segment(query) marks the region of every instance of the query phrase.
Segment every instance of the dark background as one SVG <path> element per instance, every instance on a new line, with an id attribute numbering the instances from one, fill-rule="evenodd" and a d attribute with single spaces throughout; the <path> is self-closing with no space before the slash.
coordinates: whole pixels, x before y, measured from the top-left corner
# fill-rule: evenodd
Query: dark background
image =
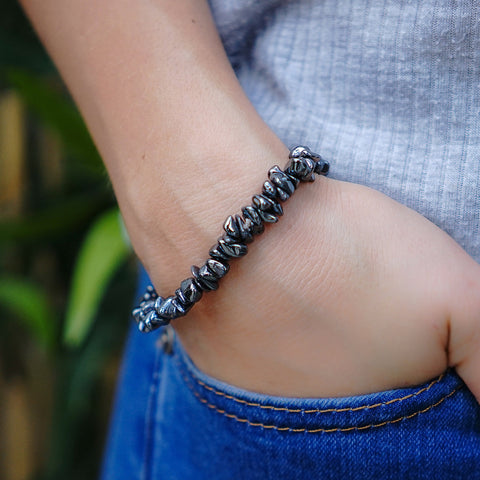
<path id="1" fill-rule="evenodd" d="M 0 18 L 0 478 L 4 480 L 37 479 L 95 479 L 98 475 L 121 352 L 130 322 L 128 314 L 134 294 L 136 264 L 123 229 L 110 185 L 100 158 L 81 119 L 57 73 L 17 3 L 12 0 L 2 0 Z"/>

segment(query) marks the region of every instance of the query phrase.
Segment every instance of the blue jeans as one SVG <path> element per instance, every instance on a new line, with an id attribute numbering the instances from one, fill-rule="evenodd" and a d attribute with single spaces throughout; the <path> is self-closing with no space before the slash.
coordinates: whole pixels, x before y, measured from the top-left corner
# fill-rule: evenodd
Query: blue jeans
<path id="1" fill-rule="evenodd" d="M 345 398 L 302 399 L 274 397 L 245 391 L 211 378 L 196 368 L 177 339 L 172 340 L 172 352 L 158 334 L 142 334 L 132 331 L 126 351 L 103 469 L 102 480 L 201 479 L 343 479 L 480 479 L 480 406 L 454 371 L 448 371 L 439 377 L 419 386 Z"/>

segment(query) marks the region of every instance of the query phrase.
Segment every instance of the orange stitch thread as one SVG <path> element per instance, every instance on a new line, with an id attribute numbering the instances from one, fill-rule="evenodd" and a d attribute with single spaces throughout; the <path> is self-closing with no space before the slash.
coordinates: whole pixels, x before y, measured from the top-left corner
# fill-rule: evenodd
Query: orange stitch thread
<path id="1" fill-rule="evenodd" d="M 306 414 L 321 413 L 332 413 L 353 412 L 380 407 L 403 401 L 418 395 L 427 391 L 443 379 L 444 374 L 441 374 L 437 379 L 433 380 L 430 384 L 415 392 L 398 398 L 392 399 L 388 401 L 375 404 L 356 407 L 348 407 L 337 409 L 312 409 L 308 410 L 298 409 L 294 409 L 286 407 L 278 407 L 271 405 L 264 405 L 257 403 L 244 400 L 222 392 L 206 384 L 195 376 L 192 371 L 190 373 L 197 384 L 217 395 L 248 406 L 275 411 L 281 411 L 289 413 L 302 413 Z M 177 364 L 181 367 L 177 358 Z"/>
<path id="2" fill-rule="evenodd" d="M 371 424 L 358 427 L 336 428 L 326 429 L 320 428 L 316 429 L 300 428 L 282 427 L 275 425 L 265 424 L 258 422 L 252 422 L 247 419 L 239 417 L 237 415 L 229 413 L 210 403 L 196 392 L 186 377 L 182 373 L 182 376 L 186 382 L 189 388 L 199 401 L 215 411 L 229 418 L 241 423 L 245 423 L 253 427 L 259 427 L 265 429 L 273 429 L 279 431 L 288 431 L 294 433 L 328 433 L 339 432 L 362 431 L 372 428 L 376 428 L 391 424 L 397 423 L 403 420 L 407 420 L 424 413 L 434 408 L 442 403 L 448 398 L 453 395 L 463 387 L 461 386 L 456 388 L 438 401 L 422 410 L 412 413 L 412 414 L 376 424 Z"/>

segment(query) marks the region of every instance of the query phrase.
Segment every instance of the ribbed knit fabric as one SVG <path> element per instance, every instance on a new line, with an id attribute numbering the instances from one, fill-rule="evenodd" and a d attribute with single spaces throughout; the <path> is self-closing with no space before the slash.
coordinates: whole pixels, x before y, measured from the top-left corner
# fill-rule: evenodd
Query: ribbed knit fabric
<path id="1" fill-rule="evenodd" d="M 304 142 L 332 162 L 331 177 L 371 186 L 424 215 L 452 236 L 476 261 L 480 261 L 480 3 L 476 0 L 261 0 L 211 0 L 211 7 L 226 49 L 243 87 L 260 114 L 287 146 Z"/>

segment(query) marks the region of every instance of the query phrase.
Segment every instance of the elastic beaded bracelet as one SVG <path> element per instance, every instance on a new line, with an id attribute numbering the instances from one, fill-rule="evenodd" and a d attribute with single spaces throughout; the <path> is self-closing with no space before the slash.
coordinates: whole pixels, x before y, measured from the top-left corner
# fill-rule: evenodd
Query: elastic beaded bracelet
<path id="1" fill-rule="evenodd" d="M 141 332 L 149 332 L 170 323 L 170 321 L 183 316 L 202 298 L 203 293 L 217 289 L 219 280 L 229 272 L 229 260 L 246 255 L 248 250 L 247 244 L 253 241 L 254 236 L 262 234 L 264 230 L 264 223 L 276 223 L 283 212 L 280 202 L 285 202 L 294 193 L 300 182 L 311 182 L 315 180 L 315 174 L 328 175 L 329 164 L 305 146 L 297 146 L 290 151 L 289 160 L 283 171 L 276 165 L 268 171 L 268 180 L 264 182 L 262 193 L 252 196 L 252 204 L 242 208 L 242 214 L 229 215 L 223 226 L 224 233 L 209 251 L 210 258 L 201 267 L 191 266 L 192 277 L 183 280 L 174 295 L 164 298 L 158 295 L 153 286 L 148 286 L 139 306 L 131 312 Z"/>

